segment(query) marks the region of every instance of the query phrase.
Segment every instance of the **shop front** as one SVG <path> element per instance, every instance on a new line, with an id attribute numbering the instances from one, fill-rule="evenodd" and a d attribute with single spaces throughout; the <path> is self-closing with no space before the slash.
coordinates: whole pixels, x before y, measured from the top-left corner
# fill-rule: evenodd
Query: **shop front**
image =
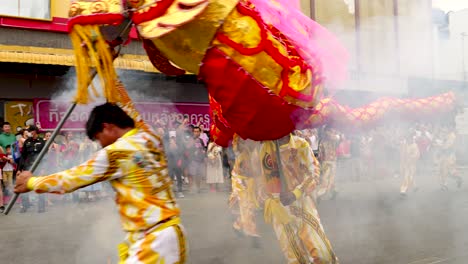
<path id="1" fill-rule="evenodd" d="M 186 120 L 190 125 L 209 127 L 210 120 L 209 111 L 209 105 L 201 103 L 151 102 L 138 101 L 134 103 L 136 108 L 139 111 L 143 119 L 149 124 L 154 127 L 162 126 L 167 127 L 180 125 Z M 36 99 L 33 103 L 34 119 L 37 125 L 44 131 L 51 131 L 55 129 L 69 107 L 70 103 L 66 101 L 54 101 L 47 99 Z M 84 131 L 85 124 L 92 109 L 98 102 L 93 104 L 77 106 L 62 129 L 64 131 L 76 131 L 80 132 Z"/>

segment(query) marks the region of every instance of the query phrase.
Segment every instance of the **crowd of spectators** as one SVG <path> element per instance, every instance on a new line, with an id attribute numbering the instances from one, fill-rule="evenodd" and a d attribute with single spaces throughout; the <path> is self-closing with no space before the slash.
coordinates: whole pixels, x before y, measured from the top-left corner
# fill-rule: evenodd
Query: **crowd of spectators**
<path id="1" fill-rule="evenodd" d="M 39 128 L 33 125 L 26 128 L 15 134 L 12 133 L 10 123 L 4 122 L 0 136 L 0 162 L 2 190 L 0 193 L 0 211 L 5 210 L 5 205 L 13 195 L 13 189 L 14 179 L 17 172 L 25 170 L 30 170 L 34 162 L 41 151 L 45 146 L 47 141 L 51 139 L 51 132 L 41 132 Z M 99 148 L 98 144 L 87 139 L 83 133 L 66 132 L 59 135 L 50 146 L 46 154 L 35 171 L 37 175 L 46 175 L 70 168 L 88 159 Z M 39 213 L 45 212 L 46 205 L 52 205 L 56 202 L 75 201 L 73 202 L 86 201 L 93 201 L 105 196 L 107 194 L 100 183 L 83 189 L 78 193 L 63 196 L 55 195 L 22 195 L 18 201 L 21 206 L 20 212 L 23 213 L 35 204 Z"/>
<path id="2" fill-rule="evenodd" d="M 454 129 L 448 126 L 424 124 L 407 125 L 398 124 L 382 126 L 366 132 L 341 132 L 335 129 L 327 128 L 326 134 L 324 128 L 295 131 L 295 134 L 307 140 L 313 152 L 320 162 L 324 162 L 325 157 L 336 161 L 338 181 L 359 181 L 367 179 L 374 180 L 400 176 L 403 160 L 401 149 L 403 145 L 413 143 L 418 147 L 417 174 L 437 177 L 438 159 L 444 153 L 443 147 L 447 137 Z M 154 124 L 155 131 L 163 140 L 167 157 L 169 173 L 174 182 L 174 187 L 178 198 L 183 198 L 186 192 L 199 193 L 205 190 L 212 192 L 230 191 L 230 174 L 235 158 L 232 148 L 222 148 L 210 140 L 209 132 L 203 124 L 197 125 L 189 124 L 189 119 L 185 118 L 182 122 L 169 124 L 159 121 Z M 4 211 L 4 206 L 12 194 L 15 172 L 30 169 L 33 162 L 51 136 L 50 132 L 43 133 L 35 126 L 28 127 L 16 134 L 12 133 L 10 124 L 6 122 L 2 127 L 3 131 L 0 135 L 0 164 L 3 192 L 0 192 L 0 211 Z M 65 132 L 55 139 L 36 172 L 41 176 L 67 169 L 85 161 L 101 147 L 88 139 L 83 133 Z M 61 196 L 53 195 L 42 196 L 24 195 L 20 198 L 21 212 L 25 212 L 35 203 L 39 212 L 44 212 L 47 205 L 51 205 L 59 201 L 72 202 L 95 201 L 107 196 L 109 192 L 105 184 L 98 184 L 83 189 L 70 195 Z M 324 154 L 324 149 L 330 149 L 330 141 L 333 153 Z"/>
<path id="3" fill-rule="evenodd" d="M 440 158 L 450 152 L 456 154 L 458 167 L 463 166 L 465 155 L 459 151 L 464 143 L 461 137 L 457 137 L 454 144 L 448 142 L 451 137 L 456 136 L 455 128 L 449 125 L 416 123 L 416 124 L 401 123 L 382 126 L 363 132 L 354 131 L 345 133 L 335 129 L 330 129 L 335 139 L 335 153 L 334 158 L 337 164 L 337 176 L 340 181 L 354 181 L 387 179 L 391 177 L 397 178 L 402 176 L 402 166 L 405 166 L 407 157 L 404 152 L 405 146 L 413 144 L 417 145 L 418 154 L 414 161 L 416 165 L 416 175 L 437 181 L 440 176 Z M 296 131 L 296 135 L 300 136 L 307 140 L 319 160 L 323 162 L 319 149 L 324 138 L 323 130 L 312 129 L 308 130 Z"/>
<path id="4" fill-rule="evenodd" d="M 223 191 L 225 186 L 224 184 L 229 176 L 230 167 L 233 165 L 233 155 L 231 149 L 224 149 L 213 143 L 209 135 L 209 131 L 205 129 L 204 124 L 196 125 L 189 124 L 187 117 L 180 123 L 166 124 L 162 122 L 157 122 L 155 131 L 163 139 L 166 150 L 169 170 L 170 175 L 175 182 L 177 197 L 184 198 L 184 188 L 193 193 L 200 193 L 205 186 L 209 186 L 209 191 L 214 192 Z"/>

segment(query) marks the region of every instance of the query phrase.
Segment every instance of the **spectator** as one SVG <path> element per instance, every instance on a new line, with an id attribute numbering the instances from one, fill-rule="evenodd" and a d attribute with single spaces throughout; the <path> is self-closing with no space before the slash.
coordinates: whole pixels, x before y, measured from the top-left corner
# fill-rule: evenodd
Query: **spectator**
<path id="1" fill-rule="evenodd" d="M 177 128 L 178 132 L 178 134 L 185 133 L 191 134 L 190 128 L 190 124 L 188 116 L 184 116 L 184 117 L 183 121 L 179 124 Z"/>
<path id="2" fill-rule="evenodd" d="M 6 192 L 7 196 L 9 196 L 13 191 L 13 173 L 16 167 L 16 164 L 14 163 L 10 145 L 6 145 L 6 151 L 5 156 L 3 159 L 4 163 L 5 162 L 3 167 L 2 170 L 3 182 Z"/>
<path id="3" fill-rule="evenodd" d="M 209 137 L 207 133 L 204 128 L 204 125 L 202 124 L 199 126 L 201 131 L 200 137 L 202 140 L 204 144 L 204 146 L 207 146 L 209 141 Z"/>
<path id="4" fill-rule="evenodd" d="M 71 168 L 79 163 L 79 159 L 77 158 L 79 153 L 79 144 L 75 141 L 74 136 L 72 132 L 67 132 L 65 135 L 65 139 L 62 146 L 61 145 L 62 165 L 64 169 L 66 169 Z"/>
<path id="5" fill-rule="evenodd" d="M 337 154 L 337 158 L 341 159 L 345 159 L 350 157 L 350 150 L 351 142 L 349 139 L 348 140 L 344 134 L 341 134 L 340 139 L 340 143 L 338 144 L 337 151 L 336 156 Z"/>
<path id="6" fill-rule="evenodd" d="M 309 138 L 308 140 L 310 144 L 311 148 L 313 151 L 315 157 L 318 157 L 319 151 L 319 144 L 318 133 L 317 129 L 311 129 L 310 132 Z"/>
<path id="7" fill-rule="evenodd" d="M 222 147 L 218 146 L 213 142 L 208 143 L 207 155 L 208 159 L 207 166 L 207 182 L 210 186 L 210 191 L 213 192 L 219 191 L 219 184 L 224 183 L 223 171 L 222 156 L 221 158 L 222 151 Z"/>
<path id="8" fill-rule="evenodd" d="M 156 134 L 163 139 L 164 142 L 165 140 L 166 135 L 165 131 L 163 127 L 157 127 L 155 130 Z"/>
<path id="9" fill-rule="evenodd" d="M 21 157 L 18 168 L 19 171 L 27 170 L 31 170 L 32 165 L 45 145 L 44 139 L 40 138 L 38 132 L 38 128 L 32 124 L 27 130 L 28 139 L 24 141 L 24 144 L 21 153 Z M 29 196 L 27 194 L 22 196 L 22 200 L 21 213 L 25 213 L 30 206 Z M 45 212 L 45 196 L 39 196 L 38 205 L 38 212 L 40 213 Z"/>
<path id="10" fill-rule="evenodd" d="M 165 145 L 168 164 L 169 174 L 172 179 L 176 181 L 177 189 L 177 194 L 178 198 L 184 198 L 182 185 L 183 187 L 182 172 L 183 174 L 182 168 L 182 164 L 183 154 L 180 148 L 177 143 L 175 131 L 169 131 L 169 141 L 167 145 Z"/>
<path id="11" fill-rule="evenodd" d="M 25 142 L 29 137 L 29 133 L 27 129 L 24 129 L 20 131 L 21 136 L 18 140 L 18 145 L 20 150 L 22 149 Z"/>
<path id="12" fill-rule="evenodd" d="M 79 158 L 77 158 L 79 155 L 79 144 L 75 141 L 74 136 L 72 132 L 67 132 L 65 135 L 65 139 L 62 146 L 61 147 L 61 162 L 62 169 L 68 169 L 74 167 L 74 166 L 79 164 Z M 79 202 L 79 193 L 74 191 L 71 195 L 74 202 Z"/>
<path id="13" fill-rule="evenodd" d="M 3 131 L 0 135 L 0 146 L 4 151 L 6 148 L 6 146 L 10 145 L 10 146 L 16 141 L 16 137 L 15 135 L 11 133 L 11 127 L 10 123 L 6 122 L 3 125 Z"/>
<path id="14" fill-rule="evenodd" d="M 59 166 L 59 157 L 60 147 L 57 143 L 53 142 L 50 146 L 45 161 L 46 167 L 45 174 L 51 174 L 60 171 Z M 47 132 L 44 136 L 44 140 L 46 141 L 50 140 L 52 134 L 51 132 Z"/>
<path id="15" fill-rule="evenodd" d="M 192 138 L 188 140 L 187 149 L 187 153 L 189 158 L 188 173 L 189 178 L 191 187 L 193 187 L 194 182 L 197 192 L 201 192 L 201 183 L 202 179 L 206 172 L 205 158 L 206 156 L 206 150 L 202 140 L 200 139 L 201 131 L 200 127 L 194 127 L 192 130 L 193 134 Z"/>
<path id="16" fill-rule="evenodd" d="M 5 211 L 4 202 L 4 194 L 6 190 L 5 187 L 4 180 L 1 174 L 0 175 L 0 213 L 3 213 L 4 209 Z M 5 161 L 4 160 L 6 156 L 5 154 L 1 153 L 0 154 L 0 168 L 4 166 L 5 165 Z"/>
<path id="17" fill-rule="evenodd" d="M 337 175 L 339 175 L 344 176 L 348 178 L 351 174 L 345 173 L 350 171 L 351 167 L 350 162 L 351 155 L 350 150 L 351 146 L 351 142 L 344 134 L 340 134 L 340 141 L 338 145 L 336 150 L 337 162 Z"/>
<path id="18" fill-rule="evenodd" d="M 59 157 L 60 147 L 57 143 L 53 142 L 50 146 L 49 149 L 41 163 L 43 165 L 40 171 L 42 175 L 46 175 L 54 173 L 60 171 L 59 166 Z M 51 138 L 52 134 L 51 132 L 47 132 L 44 136 L 44 140 L 47 142 Z M 52 194 L 47 194 L 47 202 L 49 206 L 53 205 L 53 203 L 50 198 L 52 197 Z M 56 200 L 57 199 L 62 198 L 62 196 L 55 195 Z"/>

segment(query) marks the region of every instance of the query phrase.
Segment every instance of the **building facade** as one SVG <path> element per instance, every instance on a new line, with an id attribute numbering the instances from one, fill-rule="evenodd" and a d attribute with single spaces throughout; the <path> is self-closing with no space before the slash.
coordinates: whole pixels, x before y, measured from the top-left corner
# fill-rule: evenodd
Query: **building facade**
<path id="1" fill-rule="evenodd" d="M 446 40 L 440 38 L 438 25 L 434 24 L 433 13 L 433 1 L 428 0 L 302 0 L 303 11 L 318 22 L 335 32 L 340 39 L 348 49 L 351 58 L 350 65 L 350 80 L 342 89 L 374 92 L 392 95 L 401 95 L 412 94 L 414 89 L 423 84 L 430 84 L 429 90 L 439 90 L 432 86 L 449 86 L 463 87 L 463 60 L 467 55 L 463 53 L 461 36 L 460 32 L 466 32 L 468 15 L 466 10 L 443 15 L 450 16 L 450 39 Z M 468 41 L 468 37 L 465 37 L 465 46 Z M 465 59 L 465 68 L 467 64 Z"/>
<path id="2" fill-rule="evenodd" d="M 34 101 L 38 99 L 53 99 L 59 97 L 64 100 L 72 100 L 74 85 L 74 56 L 67 31 L 68 12 L 70 1 L 56 0 L 8 0 L 0 6 L 0 119 L 24 125 L 32 120 L 34 113 Z M 193 75 L 171 78 L 160 74 L 148 59 L 142 44 L 137 37 L 136 32 L 132 30 L 132 42 L 122 49 L 121 54 L 116 60 L 114 64 L 119 71 L 119 75 L 135 100 L 152 102 L 207 103 L 208 99 L 206 90 Z M 23 116 L 16 121 L 15 116 Z M 64 98 L 64 92 L 70 98 Z"/>
<path id="3" fill-rule="evenodd" d="M 468 9 L 447 14 L 442 12 L 442 23 L 447 15 L 448 22 L 447 27 L 450 32 L 449 38 L 443 38 L 440 34 L 440 25 L 435 24 L 432 0 L 300 0 L 303 12 L 335 33 L 348 49 L 350 56 L 350 80 L 343 87 L 344 98 L 356 97 L 361 98 L 368 94 L 368 101 L 382 95 L 428 95 L 449 89 L 465 87 L 468 73 L 468 35 L 461 34 L 468 31 Z M 0 6 L 0 99 L 6 102 L 10 100 L 32 100 L 36 98 L 51 98 L 65 88 L 73 87 L 73 71 L 74 59 L 66 28 L 69 1 L 57 0 L 10 0 Z M 176 82 L 159 74 L 149 61 L 134 31 L 132 42 L 122 50 L 122 55 L 116 60 L 115 64 L 129 89 L 137 91 L 143 87 L 143 91 L 152 95 L 145 97 L 153 100 L 168 100 L 176 102 L 207 102 L 206 89 L 192 76 L 179 77 Z"/>

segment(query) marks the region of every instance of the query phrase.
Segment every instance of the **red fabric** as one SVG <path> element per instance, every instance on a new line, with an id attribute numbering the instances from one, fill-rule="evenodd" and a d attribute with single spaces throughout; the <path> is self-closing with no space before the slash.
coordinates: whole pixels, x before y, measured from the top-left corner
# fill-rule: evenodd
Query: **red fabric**
<path id="1" fill-rule="evenodd" d="M 68 23 L 68 28 L 69 32 L 71 32 L 73 28 L 73 26 L 77 24 L 82 25 L 116 25 L 120 24 L 124 21 L 125 17 L 121 14 L 116 14 L 108 13 L 106 14 L 96 14 L 85 16 L 79 16 L 71 18 Z"/>
<path id="2" fill-rule="evenodd" d="M 210 134 L 217 145 L 224 147 L 228 147 L 231 143 L 233 139 L 234 133 L 228 128 L 219 123 L 218 119 L 214 120 L 210 130 Z"/>
<path id="3" fill-rule="evenodd" d="M 220 104 L 211 96 L 209 96 L 210 110 L 211 121 L 212 120 L 210 128 L 210 134 L 214 141 L 219 145 L 223 147 L 228 147 L 232 141 L 234 133 L 227 123 L 227 122 L 222 115 L 222 109 Z"/>
<path id="4" fill-rule="evenodd" d="M 212 130 L 216 143 L 225 146 L 229 143 L 234 132 L 244 139 L 248 138 L 257 141 L 278 139 L 290 133 L 295 129 L 300 129 L 314 127 L 330 122 L 337 124 L 345 128 L 367 128 L 375 125 L 377 121 L 390 114 L 403 113 L 406 119 L 445 112 L 453 109 L 454 97 L 451 93 L 420 100 L 383 99 L 362 108 L 352 109 L 341 106 L 333 100 L 324 100 L 318 109 L 305 109 L 288 103 L 258 82 L 239 65 L 217 48 L 210 48 L 207 53 L 200 69 L 199 76 L 205 83 L 209 93 L 217 103 L 220 110 L 214 117 Z M 367 117 L 366 120 L 360 115 L 354 116 L 353 112 L 358 112 Z M 427 102 L 419 106 L 417 102 Z"/>
<path id="5" fill-rule="evenodd" d="M 0 153 L 0 169 L 4 169 L 2 168 L 6 165 L 6 161 L 2 159 L 8 157 L 4 154 Z M 1 188 L 0 190 L 1 192 Z"/>
<path id="6" fill-rule="evenodd" d="M 423 136 L 420 137 L 416 139 L 416 143 L 418 146 L 419 150 L 421 154 L 425 154 L 428 150 L 431 143 L 430 139 L 423 135 Z"/>
<path id="7" fill-rule="evenodd" d="M 248 5 L 248 3 L 240 3 L 236 6 L 238 12 L 255 20 L 260 29 L 260 41 L 258 46 L 250 48 L 245 47 L 242 43 L 238 43 L 232 40 L 227 36 L 222 33 L 218 32 L 216 36 L 217 40 L 233 48 L 240 53 L 247 56 L 257 54 L 263 51 L 272 57 L 275 62 L 282 66 L 283 69 L 281 73 L 282 82 L 282 88 L 280 92 L 280 97 L 284 97 L 288 95 L 306 102 L 312 102 L 314 99 L 313 95 L 315 91 L 311 91 L 310 95 L 298 92 L 292 89 L 289 84 L 289 69 L 296 66 L 300 66 L 303 74 L 310 68 L 314 77 L 313 83 L 316 84 L 318 80 L 321 80 L 320 75 L 316 75 L 314 69 L 309 67 L 286 37 L 274 27 L 266 25 L 263 21 L 259 13 Z M 277 39 L 282 43 L 285 44 L 289 55 L 294 57 L 289 57 L 282 54 L 270 39 L 268 39 L 267 33 L 268 31 Z"/>
<path id="8" fill-rule="evenodd" d="M 68 18 L 60 18 L 56 17 L 52 18 L 52 21 L 45 21 L 22 18 L 4 17 L 0 17 L 0 27 L 8 27 L 28 29 L 39 30 L 54 32 L 62 32 L 67 33 L 67 26 Z"/>
<path id="9" fill-rule="evenodd" d="M 250 48 L 245 47 L 242 43 L 238 43 L 232 40 L 227 36 L 220 32 L 217 33 L 216 37 L 219 41 L 232 47 L 244 55 L 252 55 L 257 54 L 265 49 L 265 46 L 268 42 L 271 46 L 271 42 L 267 40 L 267 31 L 266 26 L 261 19 L 258 13 L 254 10 L 245 6 L 242 3 L 237 5 L 237 11 L 242 14 L 248 16 L 252 17 L 256 22 L 260 29 L 260 41 L 258 46 Z"/>
<path id="10" fill-rule="evenodd" d="M 144 22 L 155 19 L 165 14 L 168 8 L 173 4 L 174 0 L 160 0 L 162 1 L 158 1 L 156 5 L 152 7 L 147 11 L 142 13 L 135 12 L 132 17 L 132 19 L 136 25 Z"/>
<path id="11" fill-rule="evenodd" d="M 209 93 L 219 104 L 221 108 L 222 117 L 226 120 L 229 125 L 229 129 L 244 139 L 249 138 L 257 141 L 278 139 L 292 132 L 295 128 L 295 124 L 301 121 L 301 116 L 309 116 L 312 110 L 305 110 L 297 106 L 291 105 L 260 84 L 239 65 L 230 59 L 222 52 L 216 48 L 212 48 L 207 51 L 199 76 L 205 83 Z M 216 124 L 222 125 L 219 119 Z"/>
<path id="12" fill-rule="evenodd" d="M 351 142 L 348 140 L 344 140 L 342 141 L 341 141 L 337 148 L 336 153 L 338 158 L 339 157 L 345 157 L 350 155 L 350 150 Z"/>
<path id="13" fill-rule="evenodd" d="M 146 50 L 148 57 L 155 68 L 156 68 L 163 73 L 170 76 L 178 76 L 183 75 L 185 74 L 185 70 L 176 67 L 171 64 L 170 62 L 164 55 L 155 45 L 151 40 L 147 39 L 143 39 L 143 45 L 145 50 Z"/>
<path id="14" fill-rule="evenodd" d="M 66 161 L 70 161 L 76 159 L 79 149 L 79 144 L 73 141 L 66 143 L 60 147 L 60 152 L 62 152 L 62 156 Z"/>

